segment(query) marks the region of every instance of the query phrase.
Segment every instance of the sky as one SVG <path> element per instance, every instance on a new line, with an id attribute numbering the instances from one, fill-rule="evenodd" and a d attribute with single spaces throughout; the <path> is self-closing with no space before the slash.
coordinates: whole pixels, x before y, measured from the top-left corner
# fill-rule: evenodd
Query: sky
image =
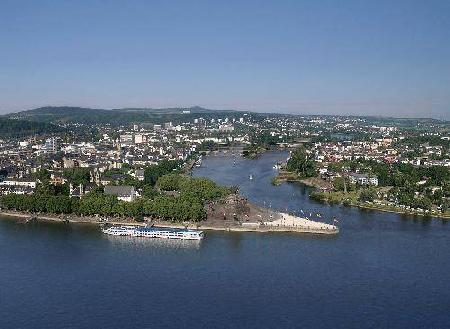
<path id="1" fill-rule="evenodd" d="M 140 107 L 186 107 L 196 105 L 216 109 L 228 109 L 306 114 L 378 115 L 382 116 L 450 118 L 450 0 L 406 1 L 401 0 L 293 1 L 233 1 L 146 0 L 108 1 L 87 0 L 67 1 L 0 0 L 0 114 L 48 105 L 59 106 L 64 105 L 103 108 Z"/>

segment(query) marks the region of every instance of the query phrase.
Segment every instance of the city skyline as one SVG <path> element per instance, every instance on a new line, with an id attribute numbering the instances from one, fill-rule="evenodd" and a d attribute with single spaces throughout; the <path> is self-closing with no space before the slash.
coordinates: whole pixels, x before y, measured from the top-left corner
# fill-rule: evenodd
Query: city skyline
<path id="1" fill-rule="evenodd" d="M 429 117 L 449 120 L 450 116 L 450 47 L 447 41 L 450 37 L 450 24 L 446 18 L 450 5 L 447 1 L 434 1 L 424 4 L 417 1 L 364 3 L 349 1 L 344 4 L 293 2 L 227 2 L 181 2 L 173 3 L 134 1 L 125 4 L 121 2 L 99 2 L 55 3 L 48 1 L 27 4 L 5 1 L 1 15 L 0 41 L 4 49 L 0 54 L 2 65 L 0 77 L 0 114 L 47 106 L 77 106 L 99 108 L 147 107 L 154 108 L 201 106 L 207 108 L 298 114 L 361 115 L 399 117 Z"/>

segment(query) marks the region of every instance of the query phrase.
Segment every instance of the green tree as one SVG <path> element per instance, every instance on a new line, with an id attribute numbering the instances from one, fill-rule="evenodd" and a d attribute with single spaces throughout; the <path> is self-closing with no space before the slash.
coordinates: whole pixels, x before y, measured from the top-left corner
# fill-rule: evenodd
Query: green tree
<path id="1" fill-rule="evenodd" d="M 48 182 L 50 180 L 51 176 L 50 172 L 46 169 L 41 169 L 37 171 L 35 175 L 38 180 L 42 182 Z"/>
<path id="2" fill-rule="evenodd" d="M 361 191 L 358 200 L 362 202 L 373 202 L 376 197 L 377 197 L 377 193 L 375 189 L 372 187 L 368 187 L 370 188 L 362 189 Z"/>
<path id="3" fill-rule="evenodd" d="M 305 146 L 300 146 L 293 151 L 290 158 L 287 163 L 287 170 L 289 171 L 298 173 L 302 177 L 312 177 L 316 175 L 316 166 L 312 156 L 307 152 Z"/>
<path id="4" fill-rule="evenodd" d="M 89 168 L 75 167 L 77 168 L 69 168 L 65 169 L 64 168 L 63 175 L 68 181 L 74 185 L 78 185 L 88 183 L 90 180 L 90 172 Z"/>
<path id="5" fill-rule="evenodd" d="M 339 191 L 344 191 L 345 187 L 346 187 L 345 184 L 347 182 L 345 182 L 343 177 L 336 177 L 333 182 L 333 186 L 334 190 Z M 348 187 L 348 182 L 347 185 Z"/>
<path id="6" fill-rule="evenodd" d="M 181 175 L 177 174 L 168 174 L 158 178 L 157 185 L 161 190 L 170 191 L 175 191 L 180 189 L 180 185 L 183 179 Z"/>
<path id="7" fill-rule="evenodd" d="M 160 164 L 148 166 L 144 171 L 144 183 L 149 184 L 153 186 L 155 185 L 159 177 L 172 172 L 180 168 L 183 162 L 179 160 L 164 160 L 159 163 Z"/>
<path id="8" fill-rule="evenodd" d="M 158 193 L 152 185 L 147 184 L 142 187 L 142 196 L 146 198 L 151 199 L 155 197 Z"/>
<path id="9" fill-rule="evenodd" d="M 430 199 L 426 197 L 421 197 L 416 199 L 415 199 L 413 204 L 415 208 L 419 208 L 425 210 L 431 210 L 432 206 L 432 203 Z"/>

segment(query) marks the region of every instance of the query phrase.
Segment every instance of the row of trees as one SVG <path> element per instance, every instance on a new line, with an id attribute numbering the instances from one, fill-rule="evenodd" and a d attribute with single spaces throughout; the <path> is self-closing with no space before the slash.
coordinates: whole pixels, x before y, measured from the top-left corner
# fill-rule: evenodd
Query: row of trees
<path id="1" fill-rule="evenodd" d="M 12 210 L 33 212 L 60 213 L 71 213 L 78 206 L 76 206 L 78 199 L 73 199 L 68 196 L 60 195 L 56 196 L 37 194 L 23 195 L 11 194 L 1 196 L 0 202 L 3 209 Z"/>
<path id="2" fill-rule="evenodd" d="M 27 195 L 9 194 L 1 197 L 0 202 L 2 208 L 7 210 L 22 211 L 33 213 L 65 214 L 112 216 L 134 218 L 138 220 L 146 216 L 177 221 L 199 221 L 206 218 L 206 213 L 201 202 L 197 199 L 193 199 L 184 196 L 174 197 L 159 195 L 152 200 L 144 198 L 140 198 L 132 202 L 119 201 L 115 196 L 102 194 L 91 195 L 87 194 L 80 199 L 66 196 Z"/>
<path id="3" fill-rule="evenodd" d="M 132 217 L 138 220 L 146 216 L 177 221 L 199 221 L 206 218 L 204 207 L 206 201 L 223 197 L 231 193 L 231 189 L 219 186 L 210 180 L 203 178 L 195 178 L 174 174 L 161 176 L 157 181 L 157 187 L 163 191 L 178 191 L 178 196 L 170 196 L 165 193 L 159 193 L 151 185 L 145 185 L 143 196 L 132 202 L 119 201 L 116 196 L 105 194 L 102 187 L 98 187 L 86 194 L 81 198 L 71 198 L 61 189 L 50 188 L 54 185 L 46 183 L 40 184 L 37 189 L 38 193 L 27 195 L 21 195 L 13 194 L 5 195 L 0 198 L 0 206 L 5 209 L 10 210 L 58 214 L 96 215 L 105 216 Z"/>
<path id="4" fill-rule="evenodd" d="M 193 199 L 188 196 L 183 195 L 176 197 L 172 197 L 163 195 L 159 195 L 150 201 L 148 200 L 144 202 L 143 209 L 144 214 L 148 216 L 179 221 L 199 221 L 207 218 L 203 205 L 204 204 L 197 199 Z"/>
<path id="5" fill-rule="evenodd" d="M 431 210 L 434 205 L 440 207 L 441 211 L 445 212 L 449 207 L 449 201 L 448 199 L 449 195 L 447 190 L 447 197 L 444 196 L 444 189 L 434 191 L 434 194 L 430 189 L 426 189 L 423 193 L 420 193 L 420 195 L 416 195 L 417 193 L 413 187 L 409 184 L 407 186 L 401 187 L 395 187 L 390 190 L 388 195 L 391 200 L 395 201 L 399 204 L 407 206 L 414 208 L 420 208 L 426 210 Z"/>

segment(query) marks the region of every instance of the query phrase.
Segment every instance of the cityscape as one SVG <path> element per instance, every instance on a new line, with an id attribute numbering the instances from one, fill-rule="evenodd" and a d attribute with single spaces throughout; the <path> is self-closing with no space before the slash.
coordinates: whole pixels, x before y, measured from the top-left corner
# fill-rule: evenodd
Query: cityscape
<path id="1" fill-rule="evenodd" d="M 50 125 L 56 133 L 38 134 L 29 131 L 27 136 L 14 136 L 16 131 L 2 139 L 1 148 L 2 179 L 0 187 L 4 200 L 11 200 L 11 194 L 30 195 L 40 191 L 52 191 L 49 195 L 81 199 L 93 189 L 104 187 L 104 194 L 116 196 L 119 201 L 139 203 L 147 195 L 154 198 L 159 187 L 150 175 L 162 163 L 187 174 L 195 166 L 201 166 L 202 156 L 226 152 L 249 158 L 259 157 L 265 151 L 288 150 L 290 154 L 283 163 L 273 164 L 279 167 L 279 175 L 272 180 L 275 185 L 287 181 L 298 181 L 314 187 L 310 196 L 325 202 L 334 202 L 381 210 L 389 210 L 426 216 L 448 217 L 450 191 L 449 178 L 450 156 L 449 150 L 450 126 L 448 121 L 425 119 L 389 119 L 368 117 L 314 116 L 280 115 L 233 111 L 225 112 L 195 108 L 168 109 L 156 122 L 135 121 L 132 114 L 124 115 L 125 124 L 111 123 L 87 123 L 63 116 L 67 108 L 43 108 L 16 114 L 4 119 L 5 126 L 11 120 L 20 124 L 25 118 L 38 120 L 37 124 Z M 307 158 L 307 170 L 293 160 L 292 154 Z M 52 122 L 40 122 L 42 114 L 51 115 Z M 69 206 L 55 213 L 72 213 Z M 133 113 L 145 113 L 152 110 L 136 109 Z M 136 219 L 132 214 L 123 218 L 129 220 Z"/>
<path id="2" fill-rule="evenodd" d="M 255 0 L 234 1 L 192 0 L 132 0 L 22 1 L 0 0 L 0 329 L 137 329 L 294 329 L 445 329 L 450 328 L 450 124 L 450 0 L 368 1 Z"/>

